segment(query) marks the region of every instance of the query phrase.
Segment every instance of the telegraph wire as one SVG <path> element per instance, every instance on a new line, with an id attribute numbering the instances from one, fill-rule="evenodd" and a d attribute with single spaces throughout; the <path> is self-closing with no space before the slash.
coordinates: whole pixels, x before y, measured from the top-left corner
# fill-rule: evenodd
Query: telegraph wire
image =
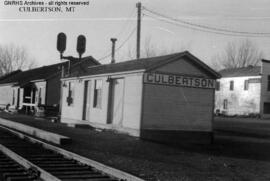
<path id="1" fill-rule="evenodd" d="M 247 34 L 258 35 L 270 35 L 270 33 L 256 32 L 237 31 L 230 30 L 226 29 L 217 28 L 203 25 L 193 23 L 182 20 L 175 18 L 164 15 L 155 11 L 149 9 L 145 7 L 143 7 L 143 9 L 149 12 L 158 16 L 165 17 L 163 18 L 174 20 L 172 21 L 177 21 L 181 23 L 196 27 L 208 29 L 214 31 L 221 31 L 229 33 Z"/>
<path id="2" fill-rule="evenodd" d="M 117 51 L 123 47 L 124 45 L 131 37 L 135 32 L 137 28 L 136 26 L 131 32 L 127 38 L 126 37 L 126 41 L 125 39 L 124 41 L 117 49 L 116 47 L 116 51 Z"/>
<path id="3" fill-rule="evenodd" d="M 119 51 L 127 42 L 135 32 L 137 28 L 136 26 L 130 33 L 127 37 L 120 45 L 120 46 L 115 49 L 115 52 Z M 101 61 L 111 56 L 111 52 L 110 54 L 105 55 L 107 56 L 102 57 L 99 59 L 97 60 L 100 61 Z"/>
<path id="4" fill-rule="evenodd" d="M 130 23 L 130 21 L 129 21 L 134 15 L 136 8 L 134 8 L 130 14 L 125 20 L 124 24 L 119 32 L 119 34 L 118 32 L 115 36 L 116 38 L 121 37 L 123 33 L 126 29 Z M 111 56 L 111 52 L 109 51 L 107 51 L 108 53 L 107 52 L 105 56 L 100 58 L 100 59 L 97 60 L 100 61 L 101 61 Z M 115 52 L 117 52 L 124 44 L 125 43 L 121 44 L 118 48 L 116 48 Z M 130 36 L 134 33 L 133 31 L 135 31 L 136 30 L 132 30 L 132 32 L 131 32 L 128 37 L 127 40 L 126 40 L 123 42 L 128 41 L 129 37 L 130 38 L 129 36 Z"/>
<path id="5" fill-rule="evenodd" d="M 123 35 L 124 30 L 126 30 L 126 29 L 130 23 L 130 21 L 128 20 L 132 19 L 133 15 L 134 16 L 136 8 L 133 8 L 132 12 L 130 14 L 125 20 L 124 25 L 123 25 L 121 30 L 120 30 L 118 34 L 115 35 L 116 38 L 120 36 L 122 33 Z"/>
<path id="6" fill-rule="evenodd" d="M 221 35 L 229 36 L 242 37 L 270 37 L 270 35 L 268 36 L 248 35 L 240 34 L 236 34 L 228 33 L 218 32 L 207 30 L 202 29 L 194 27 L 192 27 L 185 25 L 175 22 L 167 20 L 163 18 L 155 17 L 145 13 L 142 14 L 144 15 L 154 19 L 159 20 L 164 22 L 173 24 L 179 26 L 189 29 L 196 30 L 194 31 L 199 31 L 203 32 L 216 34 Z"/>
<path id="7" fill-rule="evenodd" d="M 219 34 L 232 36 L 236 35 L 237 36 L 245 36 L 262 37 L 266 37 L 270 36 L 270 33 L 256 32 L 238 31 L 231 30 L 218 28 L 202 25 L 189 22 L 175 18 L 164 15 L 155 11 L 149 9 L 145 7 L 143 7 L 143 11 L 144 10 L 147 12 L 159 17 L 158 19 L 161 20 L 169 22 L 168 21 L 167 19 L 174 21 L 169 23 L 177 22 L 178 25 L 182 24 L 182 27 L 191 28 L 195 30 L 202 31 L 206 32 Z M 145 15 L 154 18 L 156 18 L 148 14 L 142 13 Z M 160 18 L 161 17 L 163 18 Z"/>

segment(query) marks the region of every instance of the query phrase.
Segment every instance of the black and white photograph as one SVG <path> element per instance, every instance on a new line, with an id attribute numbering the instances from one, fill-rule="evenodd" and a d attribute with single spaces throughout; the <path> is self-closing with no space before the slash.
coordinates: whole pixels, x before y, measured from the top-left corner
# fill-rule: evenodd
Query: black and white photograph
<path id="1" fill-rule="evenodd" d="M 270 181 L 270 0 L 90 0 L 1 0 L 0 5 L 0 181 Z"/>

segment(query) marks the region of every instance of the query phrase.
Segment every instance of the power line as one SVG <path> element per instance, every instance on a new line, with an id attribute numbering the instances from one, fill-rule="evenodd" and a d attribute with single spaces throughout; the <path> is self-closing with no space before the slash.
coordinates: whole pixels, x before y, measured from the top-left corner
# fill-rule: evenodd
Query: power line
<path id="1" fill-rule="evenodd" d="M 254 35 L 240 34 L 226 33 L 222 32 L 214 31 L 204 29 L 196 28 L 198 27 L 193 27 L 181 24 L 178 22 L 173 22 L 175 21 L 164 19 L 166 18 L 155 17 L 145 13 L 142 14 L 144 15 L 154 19 L 159 20 L 164 22 L 173 24 L 179 26 L 189 29 L 190 29 L 203 32 L 216 34 L 221 35 L 229 36 L 244 37 L 270 37 L 270 35 L 268 36 L 265 35 L 265 36 Z"/>
<path id="2" fill-rule="evenodd" d="M 119 47 L 115 49 L 115 53 L 116 52 L 122 48 L 131 37 L 135 32 L 137 28 L 135 27 L 130 33 L 125 40 L 121 43 Z M 107 55 L 103 57 L 102 57 L 99 59 L 97 60 L 99 61 L 103 60 L 111 56 L 111 53 Z"/>
<path id="3" fill-rule="evenodd" d="M 269 35 L 270 37 L 270 33 L 256 32 L 238 31 L 231 30 L 219 28 L 207 26 L 193 23 L 185 21 L 171 17 L 164 15 L 155 11 L 149 9 L 145 7 L 143 7 L 143 11 L 144 10 L 148 12 L 157 16 L 162 17 L 166 19 L 171 19 L 169 20 L 175 21 L 182 24 L 188 25 L 189 27 L 192 26 L 194 28 L 199 28 L 199 30 L 203 29 L 207 31 L 212 31 L 216 32 L 225 33 L 233 34 L 251 36 L 249 35 L 256 36 L 264 36 Z"/>
<path id="4" fill-rule="evenodd" d="M 133 8 L 132 12 L 130 14 L 125 20 L 124 25 L 122 27 L 121 31 L 119 31 L 119 33 L 115 35 L 115 37 L 119 37 L 122 33 L 123 35 L 124 30 L 127 28 L 130 23 L 130 21 L 128 20 L 132 19 L 133 15 L 134 16 L 136 8 Z"/>
<path id="5" fill-rule="evenodd" d="M 115 36 L 116 37 L 121 37 L 124 31 L 125 29 L 126 31 L 126 29 L 130 23 L 130 21 L 127 21 L 133 17 L 135 12 L 136 8 L 133 8 L 132 12 L 130 14 L 125 20 L 124 24 L 121 29 Z M 102 57 L 99 59 L 97 60 L 99 61 L 103 60 L 111 56 L 111 53 L 112 52 L 108 51 L 106 52 L 110 52 L 110 53 L 106 53 L 106 56 Z M 119 48 L 119 47 L 115 50 L 116 52 Z"/>

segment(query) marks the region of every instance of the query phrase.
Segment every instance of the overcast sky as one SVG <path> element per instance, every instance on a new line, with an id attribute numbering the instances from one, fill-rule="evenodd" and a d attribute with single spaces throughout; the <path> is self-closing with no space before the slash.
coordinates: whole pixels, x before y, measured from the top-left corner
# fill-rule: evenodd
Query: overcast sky
<path id="1" fill-rule="evenodd" d="M 64 54 L 67 55 L 77 56 L 76 50 L 76 40 L 78 35 L 84 34 L 87 39 L 86 55 L 91 55 L 95 58 L 98 59 L 110 53 L 111 49 L 110 37 L 117 37 L 117 46 L 123 42 L 136 26 L 136 0 L 90 0 L 90 5 L 86 7 L 77 7 L 75 13 L 26 13 L 18 12 L 18 7 L 4 6 L 2 0 L 0 7 L 0 44 L 13 44 L 26 47 L 31 55 L 34 56 L 40 66 L 59 62 L 59 54 L 56 49 L 56 37 L 59 32 L 65 32 L 67 35 L 67 49 Z M 142 5 L 146 7 L 171 17 L 178 18 L 193 23 L 220 28 L 230 29 L 237 31 L 260 32 L 270 33 L 270 0 L 202 0 L 142 0 Z M 184 49 L 188 50 L 203 61 L 209 64 L 213 56 L 223 51 L 226 44 L 233 41 L 240 42 L 248 37 L 240 37 L 219 35 L 197 31 L 153 19 L 143 15 L 142 26 L 142 46 L 143 48 L 145 39 L 151 39 L 152 45 L 158 49 L 162 49 L 180 51 Z M 128 54 L 128 50 L 134 52 L 136 43 L 136 33 L 134 33 L 127 43 L 116 53 L 116 61 L 122 61 L 129 59 Z M 259 38 L 249 37 L 264 53 L 264 58 L 270 59 L 270 37 Z M 100 63 L 107 63 L 110 59 L 105 59 Z"/>

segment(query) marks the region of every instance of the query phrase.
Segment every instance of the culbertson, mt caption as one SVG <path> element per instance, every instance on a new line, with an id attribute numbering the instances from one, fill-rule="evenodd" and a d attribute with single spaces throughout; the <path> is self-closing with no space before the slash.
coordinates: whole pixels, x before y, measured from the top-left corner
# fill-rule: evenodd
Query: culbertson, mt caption
<path id="1" fill-rule="evenodd" d="M 88 6 L 90 5 L 90 1 L 47 1 L 49 2 L 41 1 L 13 1 L 5 0 L 4 3 L 5 6 L 18 6 L 18 11 L 21 12 L 61 12 L 75 12 L 76 7 L 81 6 Z"/>

